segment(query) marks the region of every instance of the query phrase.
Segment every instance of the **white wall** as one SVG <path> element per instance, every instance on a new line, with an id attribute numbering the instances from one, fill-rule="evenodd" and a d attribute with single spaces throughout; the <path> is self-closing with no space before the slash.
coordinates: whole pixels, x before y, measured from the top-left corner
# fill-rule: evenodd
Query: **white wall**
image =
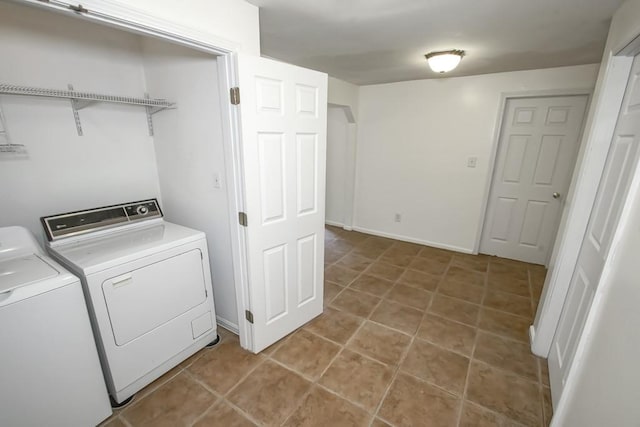
<path id="1" fill-rule="evenodd" d="M 479 236 L 484 204 L 490 181 L 490 162 L 494 147 L 502 97 L 506 93 L 594 88 L 598 66 L 594 64 L 579 66 L 492 74 L 457 78 L 413 81 L 360 87 L 357 159 L 355 225 L 359 230 L 471 253 Z M 466 168 L 468 156 L 476 156 L 478 160 L 476 169 Z M 394 222 L 395 212 L 402 215 L 401 223 Z"/>
<path id="2" fill-rule="evenodd" d="M 155 143 L 164 212 L 167 220 L 204 231 L 207 235 L 216 314 L 225 326 L 237 329 L 237 313 L 233 271 L 233 265 L 226 182 L 217 62 L 213 56 L 155 40 L 145 39 L 143 45 L 147 86 L 150 92 L 178 103 L 178 109 L 158 114 L 155 119 Z M 216 173 L 220 181 L 220 189 L 213 186 Z"/>
<path id="3" fill-rule="evenodd" d="M 80 111 L 84 136 L 77 135 L 69 101 L 9 96 L 0 96 L 0 100 L 13 142 L 26 145 L 30 157 L 25 160 L 0 160 L 0 226 L 18 225 L 27 226 L 38 238 L 42 236 L 40 216 L 160 196 L 153 141 L 148 134 L 145 110 L 139 107 L 111 105 L 94 105 Z M 136 96 L 142 96 L 146 92 L 138 38 L 132 35 L 12 3 L 0 2 L 0 82 L 49 88 L 66 89 L 71 82 L 77 90 Z"/>
<path id="4" fill-rule="evenodd" d="M 637 327 L 640 322 L 640 294 L 638 260 L 640 253 L 640 169 L 637 169 L 632 187 L 624 209 L 618 231 L 608 259 L 578 348 L 578 352 L 567 381 L 567 386 L 554 416 L 553 425 L 567 427 L 612 425 L 623 426 L 639 425 L 640 409 L 637 404 L 640 399 L 640 371 L 637 365 L 640 352 L 640 334 Z M 628 0 L 616 13 L 613 19 L 600 71 L 599 81 L 604 81 L 612 66 L 611 56 L 640 34 L 640 0 Z M 596 112 L 591 133 L 597 133 L 603 119 L 598 108 L 593 108 Z M 600 104 L 598 93 L 593 104 Z M 594 139 L 594 135 L 587 135 L 587 139 Z"/>
<path id="5" fill-rule="evenodd" d="M 178 2 L 174 0 L 84 0 L 81 5 L 91 11 L 96 11 L 127 20 L 133 19 L 148 24 L 158 25 L 157 19 L 168 22 L 176 30 L 186 30 L 180 32 L 192 37 L 229 50 L 237 50 L 256 55 L 260 55 L 259 22 L 258 8 L 242 0 L 191 0 L 184 2 Z"/>
<path id="6" fill-rule="evenodd" d="M 342 80 L 331 77 L 328 78 L 328 103 L 338 105 L 350 107 L 351 110 L 355 120 L 357 118 L 359 91 L 359 86 L 353 84 Z"/>
<path id="7" fill-rule="evenodd" d="M 349 140 L 349 124 L 343 108 L 329 107 L 327 114 L 327 144 L 326 167 L 326 205 L 325 220 L 327 224 L 344 227 L 345 223 L 345 198 L 347 179 L 347 151 Z"/>

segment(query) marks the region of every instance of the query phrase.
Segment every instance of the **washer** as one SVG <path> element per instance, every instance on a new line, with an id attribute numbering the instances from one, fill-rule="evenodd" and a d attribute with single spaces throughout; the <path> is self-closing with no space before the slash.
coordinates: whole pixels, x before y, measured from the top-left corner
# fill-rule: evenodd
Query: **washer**
<path id="1" fill-rule="evenodd" d="M 47 247 L 50 255 L 81 278 L 107 385 L 114 406 L 125 404 L 139 390 L 205 346 L 218 341 L 206 238 L 203 232 L 166 222 L 156 199 L 147 200 L 45 217 L 41 219 L 48 240 Z"/>
<path id="2" fill-rule="evenodd" d="M 20 227 L 0 227 L 0 326 L 0 426 L 84 426 L 97 425 L 112 413 L 79 279 L 47 256 L 27 229 Z"/>

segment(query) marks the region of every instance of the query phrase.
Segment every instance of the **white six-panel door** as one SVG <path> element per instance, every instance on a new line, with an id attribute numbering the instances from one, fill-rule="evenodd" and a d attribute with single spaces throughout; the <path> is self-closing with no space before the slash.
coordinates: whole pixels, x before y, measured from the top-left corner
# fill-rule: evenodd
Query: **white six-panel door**
<path id="1" fill-rule="evenodd" d="M 322 73 L 259 57 L 238 55 L 242 140 L 242 153 L 245 195 L 245 208 L 248 219 L 246 230 L 249 308 L 253 316 L 251 350 L 257 353 L 321 313 L 323 306 L 325 178 L 327 113 L 327 75 Z"/>
<path id="2" fill-rule="evenodd" d="M 638 163 L 640 139 L 640 62 L 636 56 L 611 145 L 585 235 L 556 332 L 553 340 L 549 357 L 551 388 L 554 403 L 558 402 L 566 381 L 575 353 L 576 347 L 597 288 L 624 202 L 627 196 L 629 184 Z"/>
<path id="3" fill-rule="evenodd" d="M 568 188 L 579 145 L 579 140 L 588 96 L 569 96 L 565 97 L 519 98 L 507 100 L 489 200 L 480 246 L 481 253 L 538 264 L 546 264 L 558 223 L 562 200 Z"/>

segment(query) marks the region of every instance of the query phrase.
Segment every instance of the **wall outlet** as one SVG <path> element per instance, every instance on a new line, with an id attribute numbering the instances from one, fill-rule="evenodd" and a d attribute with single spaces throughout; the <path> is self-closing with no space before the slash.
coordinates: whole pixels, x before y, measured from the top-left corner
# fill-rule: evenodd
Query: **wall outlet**
<path id="1" fill-rule="evenodd" d="M 217 188 L 221 188 L 222 185 L 221 182 L 220 174 L 217 172 L 216 171 L 213 175 L 213 179 L 214 187 Z"/>
<path id="2" fill-rule="evenodd" d="M 471 157 L 469 157 L 467 163 L 467 167 L 471 168 L 475 168 L 477 165 L 477 157 L 473 156 Z"/>
<path id="3" fill-rule="evenodd" d="M 394 221 L 399 223 L 400 221 L 401 223 L 402 215 L 399 213 L 395 213 L 394 220 Z"/>

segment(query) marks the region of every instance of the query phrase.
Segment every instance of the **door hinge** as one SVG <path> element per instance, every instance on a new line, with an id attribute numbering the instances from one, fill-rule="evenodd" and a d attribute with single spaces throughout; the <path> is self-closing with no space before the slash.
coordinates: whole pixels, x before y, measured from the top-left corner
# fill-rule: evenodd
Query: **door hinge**
<path id="1" fill-rule="evenodd" d="M 247 214 L 244 212 L 239 212 L 239 222 L 242 226 L 247 227 L 248 225 L 248 221 Z"/>
<path id="2" fill-rule="evenodd" d="M 245 317 L 248 322 L 252 324 L 254 323 L 254 320 L 252 312 L 248 310 L 245 310 Z"/>
<path id="3" fill-rule="evenodd" d="M 70 5 L 68 7 L 69 9 L 77 13 L 88 13 L 89 11 L 89 10 L 85 8 L 80 4 L 76 5 L 78 6 Z"/>
<path id="4" fill-rule="evenodd" d="M 230 96 L 231 104 L 234 105 L 239 105 L 240 103 L 240 96 L 239 87 L 234 87 L 230 89 Z"/>

